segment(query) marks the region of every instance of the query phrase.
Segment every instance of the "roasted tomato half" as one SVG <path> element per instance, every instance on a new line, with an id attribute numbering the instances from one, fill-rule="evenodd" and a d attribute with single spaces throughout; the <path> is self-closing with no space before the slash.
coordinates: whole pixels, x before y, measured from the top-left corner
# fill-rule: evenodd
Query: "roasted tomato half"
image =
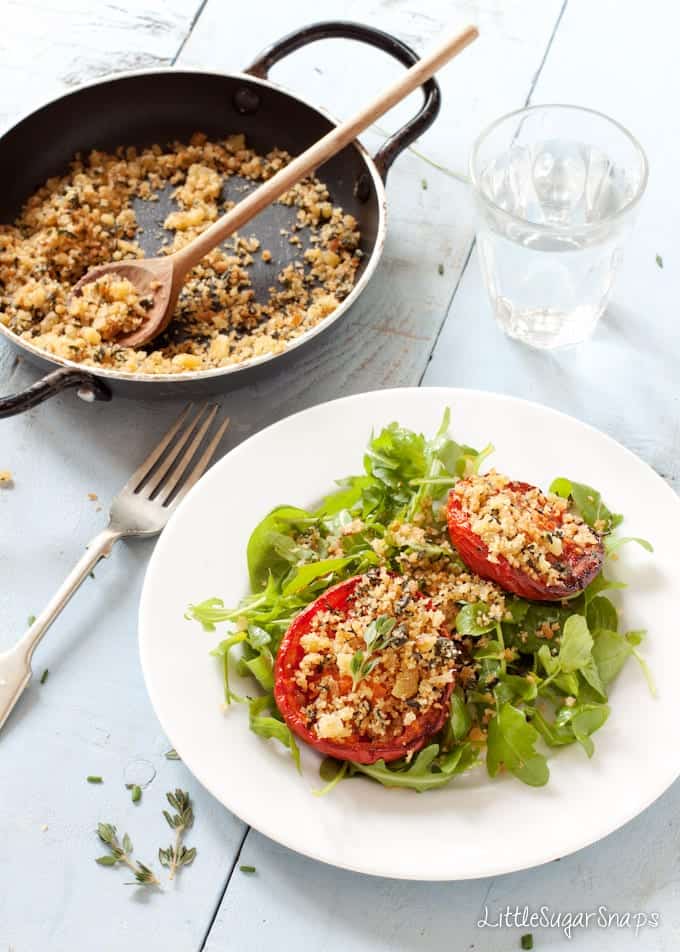
<path id="1" fill-rule="evenodd" d="M 291 730 L 316 750 L 336 758 L 369 765 L 378 760 L 393 761 L 421 748 L 445 723 L 455 679 L 457 651 L 440 613 L 418 590 L 415 581 L 377 569 L 338 584 L 327 591 L 297 616 L 282 640 L 275 664 L 275 697 L 278 708 Z"/>
<path id="2" fill-rule="evenodd" d="M 527 599 L 541 601 L 557 601 L 580 593 L 595 577 L 602 567 L 604 549 L 601 537 L 570 509 L 566 500 L 547 494 L 527 483 L 511 480 L 493 471 L 485 475 L 468 477 L 457 482 L 449 494 L 447 515 L 450 539 L 468 568 L 483 578 L 493 581 L 506 591 Z"/>

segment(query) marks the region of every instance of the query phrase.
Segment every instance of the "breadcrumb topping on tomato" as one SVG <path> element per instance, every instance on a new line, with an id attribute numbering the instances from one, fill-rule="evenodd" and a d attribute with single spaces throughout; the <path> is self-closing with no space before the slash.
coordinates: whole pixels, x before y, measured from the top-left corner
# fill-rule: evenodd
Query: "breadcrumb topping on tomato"
<path id="1" fill-rule="evenodd" d="M 304 653 L 295 674 L 295 684 L 307 698 L 302 710 L 308 728 L 319 739 L 394 740 L 424 711 L 442 707 L 442 702 L 455 678 L 457 650 L 444 628 L 444 613 L 421 595 L 416 580 L 393 575 L 383 568 L 366 573 L 362 578 L 345 608 L 318 612 L 300 641 Z M 376 623 L 382 626 L 385 636 L 373 639 Z"/>
<path id="2" fill-rule="evenodd" d="M 488 562 L 497 563 L 502 557 L 511 566 L 548 585 L 558 584 L 562 577 L 560 559 L 567 543 L 571 551 L 584 552 L 600 543 L 599 538 L 580 516 L 569 510 L 567 500 L 550 493 L 545 493 L 536 487 L 514 483 L 507 477 L 492 470 L 488 474 L 472 476 L 458 482 L 451 491 L 468 515 L 470 529 L 488 548 Z"/>

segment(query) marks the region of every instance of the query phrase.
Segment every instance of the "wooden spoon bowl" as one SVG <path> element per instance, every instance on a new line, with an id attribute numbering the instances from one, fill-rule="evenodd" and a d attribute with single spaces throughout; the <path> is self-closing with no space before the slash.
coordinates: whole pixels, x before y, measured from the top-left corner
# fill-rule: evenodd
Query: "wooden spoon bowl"
<path id="1" fill-rule="evenodd" d="M 91 269 L 74 285 L 70 294 L 80 297 L 85 286 L 107 276 L 128 280 L 134 287 L 139 296 L 151 298 L 152 306 L 148 309 L 144 323 L 135 330 L 117 338 L 116 343 L 122 346 L 135 347 L 144 344 L 162 332 L 171 321 L 185 275 L 185 271 L 176 276 L 174 255 L 171 256 L 129 260 L 104 264 Z"/>

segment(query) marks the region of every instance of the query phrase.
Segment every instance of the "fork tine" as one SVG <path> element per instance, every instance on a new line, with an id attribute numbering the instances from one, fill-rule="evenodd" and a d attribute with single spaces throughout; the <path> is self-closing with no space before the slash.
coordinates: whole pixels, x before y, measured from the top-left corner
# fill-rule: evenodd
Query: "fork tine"
<path id="1" fill-rule="evenodd" d="M 179 461 L 168 474 L 161 484 L 154 500 L 162 504 L 166 501 L 177 486 L 183 475 L 200 446 L 205 436 L 213 422 L 219 409 L 218 405 L 213 405 L 211 410 L 196 432 L 187 449 Z"/>
<path id="2" fill-rule="evenodd" d="M 196 414 L 177 437 L 164 458 L 151 478 L 139 490 L 138 494 L 145 498 L 150 498 L 155 491 L 161 486 L 179 454 L 194 432 L 209 405 L 201 405 Z"/>
<path id="3" fill-rule="evenodd" d="M 168 507 L 169 509 L 173 509 L 184 497 L 203 474 L 210 462 L 218 445 L 230 423 L 230 419 L 227 417 L 220 426 L 192 470 L 181 489 L 176 495 Z"/>
<path id="4" fill-rule="evenodd" d="M 134 492 L 153 467 L 172 440 L 177 432 L 183 424 L 193 405 L 190 401 L 186 406 L 176 421 L 166 433 L 154 450 L 149 454 L 143 462 L 133 474 L 125 485 L 122 491 Z"/>

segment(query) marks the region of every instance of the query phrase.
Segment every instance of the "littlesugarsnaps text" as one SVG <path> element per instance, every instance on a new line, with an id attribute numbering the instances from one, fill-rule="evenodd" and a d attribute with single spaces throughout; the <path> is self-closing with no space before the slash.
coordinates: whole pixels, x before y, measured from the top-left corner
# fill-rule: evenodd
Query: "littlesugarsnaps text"
<path id="1" fill-rule="evenodd" d="M 659 927 L 661 919 L 659 912 L 654 912 L 610 909 L 604 904 L 590 910 L 555 910 L 546 905 L 535 908 L 527 906 L 507 906 L 498 910 L 492 910 L 485 906 L 482 915 L 477 922 L 477 928 L 516 929 L 539 928 L 560 930 L 570 940 L 576 932 L 588 929 L 616 929 L 632 931 L 637 938 L 644 929 L 655 929 Z"/>

